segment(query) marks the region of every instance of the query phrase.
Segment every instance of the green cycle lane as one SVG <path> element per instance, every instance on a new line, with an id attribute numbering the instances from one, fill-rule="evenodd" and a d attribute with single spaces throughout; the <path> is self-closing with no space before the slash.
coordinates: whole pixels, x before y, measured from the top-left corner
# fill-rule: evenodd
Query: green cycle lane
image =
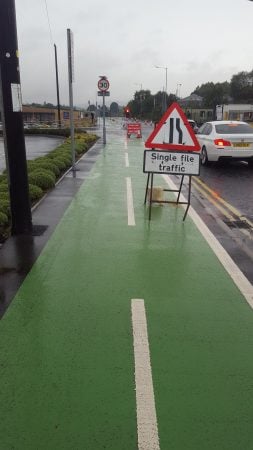
<path id="1" fill-rule="evenodd" d="M 141 298 L 145 302 L 160 445 L 161 450 L 253 450 L 253 360 L 251 356 L 253 344 L 253 316 L 252 311 L 189 217 L 182 223 L 183 209 L 171 205 L 154 207 L 150 224 L 147 218 L 147 208 L 143 205 L 146 177 L 142 172 L 143 143 L 135 138 L 129 139 L 127 146 L 123 135 L 109 139 L 89 176 L 74 199 L 47 245 L 24 282 L 0 324 L 0 450 L 134 450 L 138 448 L 137 435 L 133 340 L 131 317 L 131 298 Z M 128 226 L 126 199 L 126 178 L 131 176 L 136 226 Z M 126 167 L 125 152 L 129 157 L 129 167 Z"/>

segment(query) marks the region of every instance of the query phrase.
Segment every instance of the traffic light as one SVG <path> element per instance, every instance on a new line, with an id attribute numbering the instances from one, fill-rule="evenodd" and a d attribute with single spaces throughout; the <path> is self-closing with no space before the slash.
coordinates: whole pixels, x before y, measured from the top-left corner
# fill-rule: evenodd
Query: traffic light
<path id="1" fill-rule="evenodd" d="M 126 118 L 130 118 L 130 108 L 129 107 L 125 107 L 124 112 L 125 112 L 125 116 Z"/>

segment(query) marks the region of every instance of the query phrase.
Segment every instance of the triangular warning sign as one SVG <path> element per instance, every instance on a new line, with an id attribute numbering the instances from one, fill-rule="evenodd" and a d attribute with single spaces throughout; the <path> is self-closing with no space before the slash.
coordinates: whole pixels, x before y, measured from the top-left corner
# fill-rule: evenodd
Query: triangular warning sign
<path id="1" fill-rule="evenodd" d="M 184 113 L 178 104 L 174 102 L 165 113 L 145 143 L 145 147 L 166 150 L 198 151 L 200 150 L 200 146 L 195 134 Z"/>

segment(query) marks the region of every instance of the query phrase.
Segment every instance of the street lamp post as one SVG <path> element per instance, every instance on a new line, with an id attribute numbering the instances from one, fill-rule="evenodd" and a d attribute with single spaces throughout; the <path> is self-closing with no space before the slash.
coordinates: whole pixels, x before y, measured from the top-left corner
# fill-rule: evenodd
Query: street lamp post
<path id="1" fill-rule="evenodd" d="M 177 97 L 180 99 L 180 91 L 182 84 L 181 83 L 177 83 L 176 96 Z"/>
<path id="2" fill-rule="evenodd" d="M 164 93 L 163 98 L 163 113 L 165 113 L 167 109 L 167 72 L 168 68 L 164 66 L 159 66 L 155 65 L 155 68 L 162 69 L 166 70 L 165 71 L 165 91 L 162 93 Z"/>

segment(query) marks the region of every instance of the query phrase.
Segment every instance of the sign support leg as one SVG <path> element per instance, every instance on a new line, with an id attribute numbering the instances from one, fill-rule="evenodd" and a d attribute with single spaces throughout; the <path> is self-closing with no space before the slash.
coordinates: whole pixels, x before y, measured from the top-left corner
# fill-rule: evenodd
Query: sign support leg
<path id="1" fill-rule="evenodd" d="M 179 203 L 179 200 L 181 192 L 184 179 L 184 175 L 182 175 L 181 182 L 180 183 L 180 187 L 178 192 L 178 196 L 176 202 L 177 203 Z"/>
<path id="2" fill-rule="evenodd" d="M 144 202 L 144 204 L 146 204 L 148 189 L 150 176 L 150 172 L 149 171 L 148 175 L 146 187 L 145 197 Z"/>
<path id="3" fill-rule="evenodd" d="M 189 175 L 189 179 L 188 192 L 188 200 L 187 207 L 185 211 L 185 213 L 183 217 L 183 221 L 184 221 L 186 217 L 190 206 L 191 194 L 191 175 Z"/>
<path id="4" fill-rule="evenodd" d="M 152 172 L 151 174 L 151 185 L 150 192 L 149 207 L 149 222 L 151 219 L 151 213 L 152 201 L 153 185 L 153 178 L 154 174 Z"/>

